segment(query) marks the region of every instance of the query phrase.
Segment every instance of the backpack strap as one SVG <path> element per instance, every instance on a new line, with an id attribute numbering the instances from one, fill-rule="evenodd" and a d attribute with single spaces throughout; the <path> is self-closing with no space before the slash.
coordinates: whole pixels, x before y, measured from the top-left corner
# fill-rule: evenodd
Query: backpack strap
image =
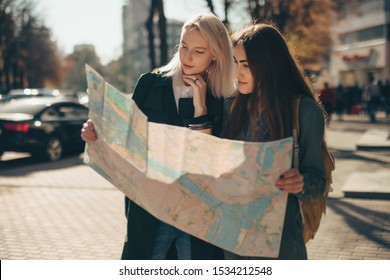
<path id="1" fill-rule="evenodd" d="M 334 158 L 328 150 L 323 136 L 322 143 L 322 147 L 326 172 L 326 188 L 324 192 L 320 197 L 313 199 L 309 200 L 299 199 L 299 203 L 302 221 L 303 223 L 303 237 L 306 244 L 309 240 L 313 239 L 319 227 L 322 215 L 326 213 L 326 198 L 328 193 L 331 189 L 330 185 L 332 180 L 331 173 L 334 168 Z M 298 139 L 300 130 L 299 127 L 299 111 L 301 96 L 299 96 L 292 100 L 293 116 L 293 168 L 298 168 L 299 156 L 299 146 Z M 304 189 L 302 193 L 304 193 Z"/>
<path id="2" fill-rule="evenodd" d="M 299 133 L 299 109 L 301 97 L 299 95 L 297 98 L 293 99 L 293 147 L 293 168 L 299 169 L 299 145 L 298 141 Z"/>
<path id="3" fill-rule="evenodd" d="M 294 118 L 293 129 L 295 129 L 298 137 L 299 133 L 299 109 L 301 98 L 300 96 L 293 99 L 293 114 Z"/>

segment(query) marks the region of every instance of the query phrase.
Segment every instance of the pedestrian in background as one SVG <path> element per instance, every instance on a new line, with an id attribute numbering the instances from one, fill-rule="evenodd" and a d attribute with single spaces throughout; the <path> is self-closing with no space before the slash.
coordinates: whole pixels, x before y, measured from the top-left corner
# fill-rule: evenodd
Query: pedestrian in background
<path id="1" fill-rule="evenodd" d="M 341 83 L 340 83 L 336 89 L 335 94 L 336 98 L 335 103 L 336 104 L 335 108 L 335 112 L 338 118 L 338 120 L 342 120 L 343 118 L 345 99 L 346 101 L 346 93 L 344 88 Z"/>
<path id="2" fill-rule="evenodd" d="M 386 117 L 389 118 L 390 114 L 390 81 L 387 79 L 383 87 L 382 94 L 384 102 L 384 106 L 386 114 Z"/>
<path id="3" fill-rule="evenodd" d="M 320 100 L 327 114 L 327 118 L 328 124 L 331 119 L 332 115 L 336 102 L 336 97 L 334 91 L 330 88 L 328 83 L 326 81 L 323 86 L 320 90 L 318 94 Z"/>
<path id="4" fill-rule="evenodd" d="M 363 95 L 363 99 L 366 105 L 366 109 L 369 116 L 370 120 L 372 123 L 376 122 L 376 115 L 377 107 L 379 106 L 380 102 L 380 93 L 377 84 L 375 84 L 375 78 L 372 76 L 370 76 L 367 84 L 364 89 Z"/>
<path id="5" fill-rule="evenodd" d="M 238 82 L 238 93 L 226 100 L 224 118 L 227 122 L 224 126 L 223 137 L 237 140 L 263 142 L 276 140 L 291 136 L 293 132 L 293 99 L 301 97 L 299 112 L 299 169 L 292 169 L 282 174 L 275 186 L 289 194 L 278 259 L 307 259 L 307 253 L 303 235 L 303 226 L 298 199 L 310 199 L 318 197 L 325 191 L 326 175 L 322 149 L 322 142 L 324 134 L 324 112 L 319 105 L 306 80 L 300 67 L 292 55 L 282 34 L 273 25 L 263 24 L 252 24 L 233 35 L 234 57 L 236 65 L 235 75 Z M 251 257 L 241 257 L 225 250 L 225 258 L 230 259 L 258 259 Z"/>
<path id="6" fill-rule="evenodd" d="M 132 97 L 136 104 L 148 118 L 148 121 L 178 126 L 185 126 L 207 133 L 220 134 L 222 126 L 223 97 L 233 94 L 234 89 L 233 78 L 233 68 L 231 40 L 222 22 L 215 16 L 211 14 L 200 14 L 184 24 L 181 33 L 179 49 L 170 62 L 155 73 L 142 74 L 137 83 Z M 177 255 L 178 259 L 216 259 L 223 258 L 222 250 L 169 225 L 157 219 L 126 197 L 127 233 L 127 239 L 123 247 L 122 259 L 165 259 L 172 244 L 176 242 Z M 96 136 L 93 129 L 93 125 L 90 121 L 83 125 L 82 138 L 86 141 L 96 141 Z"/>

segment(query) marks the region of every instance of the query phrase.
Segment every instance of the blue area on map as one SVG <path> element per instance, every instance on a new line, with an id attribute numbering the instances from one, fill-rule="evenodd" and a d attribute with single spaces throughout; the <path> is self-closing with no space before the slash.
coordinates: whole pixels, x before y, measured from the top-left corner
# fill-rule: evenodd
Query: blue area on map
<path id="1" fill-rule="evenodd" d="M 274 195 L 272 195 L 261 197 L 261 204 L 258 200 L 242 205 L 235 204 L 233 205 L 223 203 L 219 200 L 203 190 L 197 183 L 187 176 L 182 176 L 178 181 L 183 186 L 195 195 L 200 197 L 211 209 L 216 209 L 218 216 L 214 224 L 211 225 L 207 234 L 207 239 L 218 245 L 223 246 L 223 248 L 233 250 L 237 245 L 237 241 L 242 229 L 245 228 L 252 228 L 261 218 L 272 202 Z M 221 232 L 225 232 L 226 234 L 222 236 Z M 258 229 L 259 233 L 264 230 Z"/>
<path id="2" fill-rule="evenodd" d="M 148 158 L 148 169 L 151 169 L 158 172 L 162 174 L 164 174 L 164 176 L 172 178 L 173 180 L 177 180 L 182 174 L 179 172 L 177 172 L 155 160 L 151 158 Z"/>

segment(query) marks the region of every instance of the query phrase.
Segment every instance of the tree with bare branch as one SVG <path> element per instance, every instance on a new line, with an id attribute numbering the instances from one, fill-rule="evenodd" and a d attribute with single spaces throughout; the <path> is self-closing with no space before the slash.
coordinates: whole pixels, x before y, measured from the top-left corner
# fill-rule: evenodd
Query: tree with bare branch
<path id="1" fill-rule="evenodd" d="M 232 5 L 234 1 L 235 0 L 224 0 L 224 19 L 222 20 L 224 24 L 227 28 L 230 26 L 229 18 L 228 16 L 229 10 Z M 211 13 L 215 14 L 215 12 L 214 5 L 212 0 L 206 0 L 207 5 Z"/>
<path id="2" fill-rule="evenodd" d="M 330 50 L 332 41 L 330 36 L 331 20 L 331 16 L 334 10 L 332 0 L 296 0 L 292 1 L 288 0 L 248 0 L 248 11 L 253 20 L 260 22 L 266 22 L 275 24 L 281 32 L 285 34 L 288 40 L 295 48 L 295 52 L 305 69 L 316 72 L 320 70 L 324 58 Z"/>
<path id="3" fill-rule="evenodd" d="M 166 64 L 168 59 L 167 35 L 166 34 L 166 17 L 165 19 L 163 0 L 151 0 L 150 10 L 148 19 L 146 23 L 146 27 L 148 32 L 149 51 L 149 55 L 151 66 L 151 70 L 159 66 Z M 155 29 L 155 21 L 156 17 L 158 22 L 158 27 L 160 46 L 159 45 L 160 51 L 160 61 L 158 65 L 156 61 L 155 44 L 155 37 L 154 33 Z"/>
<path id="4" fill-rule="evenodd" d="M 58 53 L 56 44 L 52 41 L 50 30 L 41 23 L 38 17 L 34 15 L 33 4 L 30 0 L 0 0 L 0 91 L 7 92 L 12 88 L 35 87 L 42 87 L 49 83 L 54 83 L 58 84 L 61 79 L 60 74 L 60 59 Z"/>

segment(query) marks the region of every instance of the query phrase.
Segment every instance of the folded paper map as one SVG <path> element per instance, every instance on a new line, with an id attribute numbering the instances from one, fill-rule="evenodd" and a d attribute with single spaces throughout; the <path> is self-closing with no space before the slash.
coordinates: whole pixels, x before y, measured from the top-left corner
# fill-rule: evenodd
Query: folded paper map
<path id="1" fill-rule="evenodd" d="M 87 145 L 85 161 L 89 165 L 133 201 L 157 218 L 186 232 L 219 247 L 243 256 L 277 257 L 279 250 L 287 199 L 287 195 L 275 187 L 275 183 L 281 173 L 291 168 L 292 148 L 292 137 L 277 141 L 261 143 L 227 140 L 195 131 L 186 128 L 148 122 L 146 117 L 129 96 L 122 93 L 106 82 L 102 76 L 90 67 L 86 65 L 89 99 L 90 117 L 94 123 L 98 140 Z"/>

